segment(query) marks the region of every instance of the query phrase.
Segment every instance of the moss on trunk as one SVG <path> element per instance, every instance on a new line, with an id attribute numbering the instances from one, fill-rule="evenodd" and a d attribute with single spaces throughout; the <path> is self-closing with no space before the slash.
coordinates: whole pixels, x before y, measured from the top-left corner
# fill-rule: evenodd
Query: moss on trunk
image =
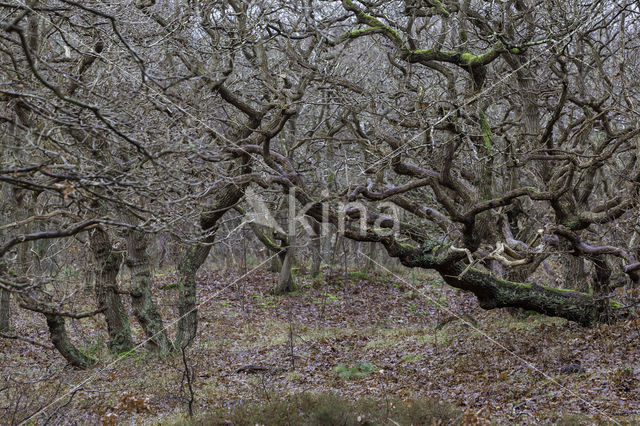
<path id="1" fill-rule="evenodd" d="M 55 347 L 70 365 L 80 368 L 86 368 L 94 364 L 96 360 L 86 355 L 76 348 L 70 341 L 66 332 L 65 321 L 62 316 L 54 314 L 45 314 L 46 319 L 50 334 L 51 341 Z"/>
<path id="2" fill-rule="evenodd" d="M 120 267 L 121 259 L 113 253 L 111 243 L 108 235 L 102 228 L 96 228 L 89 233 L 90 244 L 97 266 L 96 276 L 95 295 L 98 307 L 105 308 L 103 313 L 107 326 L 109 338 L 109 351 L 116 355 L 133 349 L 133 343 L 128 315 L 125 310 L 120 296 L 117 291 L 117 277 Z"/>
<path id="3" fill-rule="evenodd" d="M 152 298 L 151 283 L 151 272 L 149 258 L 146 251 L 147 245 L 146 236 L 141 232 L 131 230 L 127 237 L 127 245 L 128 253 L 126 262 L 131 274 L 131 286 L 130 291 L 133 310 L 136 317 L 147 337 L 149 349 L 160 354 L 166 354 L 175 349 L 167 336 L 162 319 Z"/>

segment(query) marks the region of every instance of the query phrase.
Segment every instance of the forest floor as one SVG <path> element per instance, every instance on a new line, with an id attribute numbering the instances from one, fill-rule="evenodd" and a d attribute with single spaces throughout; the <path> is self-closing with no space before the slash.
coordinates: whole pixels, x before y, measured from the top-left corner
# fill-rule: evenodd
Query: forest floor
<path id="1" fill-rule="evenodd" d="M 298 274 L 299 291 L 288 296 L 270 296 L 278 275 L 260 269 L 241 279 L 242 271 L 202 272 L 199 276 L 199 335 L 186 354 L 187 365 L 193 373 L 194 409 L 196 416 L 252 403 L 262 403 L 304 392 L 333 392 L 349 400 L 368 398 L 385 405 L 390 399 L 412 401 L 435 399 L 460 407 L 460 424 L 521 424 L 563 422 L 567 424 L 639 424 L 640 321 L 629 321 L 587 329 L 560 319 L 534 315 L 518 319 L 503 310 L 482 311 L 472 296 L 447 287 L 430 274 L 410 272 L 403 278 L 389 274 L 353 272 L 347 275 L 337 271 L 314 279 Z M 119 358 L 109 355 L 105 347 L 105 327 L 100 317 L 68 321 L 68 330 L 77 345 L 100 360 L 93 368 L 83 371 L 68 367 L 57 352 L 15 340 L 0 339 L 0 424 L 30 420 L 37 424 L 113 424 L 128 423 L 173 424 L 186 418 L 188 395 L 182 353 L 159 359 L 141 349 Z M 176 290 L 165 288 L 175 280 L 171 273 L 155 273 L 156 298 L 172 335 Z M 21 311 L 14 323 L 17 333 L 47 344 L 48 336 L 41 316 Z M 145 339 L 136 321 L 131 321 L 137 343 Z M 563 372 L 563 367 L 579 363 L 584 372 Z"/>

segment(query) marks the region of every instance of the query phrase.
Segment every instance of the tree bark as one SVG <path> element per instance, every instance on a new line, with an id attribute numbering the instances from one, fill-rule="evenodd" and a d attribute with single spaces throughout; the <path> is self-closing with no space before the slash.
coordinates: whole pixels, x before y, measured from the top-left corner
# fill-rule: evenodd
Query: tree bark
<path id="1" fill-rule="evenodd" d="M 205 261 L 211 249 L 211 244 L 200 244 L 190 248 L 178 268 L 179 279 L 178 286 L 178 310 L 179 314 L 178 327 L 176 333 L 175 346 L 178 348 L 184 348 L 195 337 L 197 332 L 198 318 L 196 286 L 196 273 Z M 213 235 L 209 240 L 213 243 Z"/>
<path id="2" fill-rule="evenodd" d="M 563 258 L 562 262 L 564 279 L 564 288 L 573 289 L 582 292 L 589 292 L 589 283 L 586 276 L 583 257 L 568 255 Z"/>
<path id="3" fill-rule="evenodd" d="M 112 354 L 119 354 L 133 349 L 133 343 L 128 315 L 125 310 L 120 295 L 117 291 L 117 277 L 120 267 L 120 257 L 113 252 L 111 242 L 106 231 L 98 227 L 89 232 L 90 245 L 97 265 L 95 288 L 95 296 L 99 308 L 105 308 L 103 313 L 107 324 L 109 339 L 109 349 Z"/>
<path id="4" fill-rule="evenodd" d="M 46 319 L 50 334 L 51 341 L 55 347 L 70 365 L 80 368 L 86 368 L 94 364 L 96 360 L 89 357 L 76 348 L 71 342 L 68 337 L 65 326 L 65 321 L 62 316 L 54 314 L 45 314 Z"/>
<path id="5" fill-rule="evenodd" d="M 0 331 L 5 331 L 9 330 L 10 326 L 10 315 L 11 293 L 3 289 L 0 289 Z M 6 271 L 6 265 L 0 259 L 0 274 L 5 273 Z"/>
<path id="6" fill-rule="evenodd" d="M 2 289 L 0 289 L 0 331 L 7 331 L 10 327 L 10 304 L 11 296 L 10 292 Z"/>
<path id="7" fill-rule="evenodd" d="M 311 246 L 312 257 L 312 261 L 310 273 L 311 277 L 316 277 L 320 274 L 323 257 L 322 256 L 322 228 L 320 223 L 311 218 L 314 234 L 311 238 L 310 246 Z"/>
<path id="8" fill-rule="evenodd" d="M 295 291 L 296 287 L 293 278 L 292 269 L 294 265 L 294 260 L 295 256 L 294 249 L 294 243 L 285 249 L 284 259 L 282 263 L 282 267 L 276 288 L 274 288 L 273 293 L 279 295 Z M 292 237 L 289 235 L 289 241 L 291 244 Z"/>
<path id="9" fill-rule="evenodd" d="M 28 217 L 28 214 L 33 211 L 33 207 L 28 205 L 27 194 L 24 190 L 17 188 L 12 188 L 11 192 L 12 200 L 14 200 L 14 218 L 16 221 Z M 10 328 L 11 316 L 11 293 L 3 289 L 0 289 L 0 331 L 5 331 Z M 17 266 L 21 274 L 25 274 L 28 269 L 28 255 L 30 242 L 23 242 L 18 248 Z M 0 273 L 7 266 L 3 263 L 0 263 Z M 25 231 L 30 230 L 27 224 Z"/>
<path id="10" fill-rule="evenodd" d="M 316 277 L 320 274 L 322 261 L 322 243 L 321 238 L 319 235 L 312 237 L 311 245 L 312 257 L 312 262 L 310 272 L 310 277 Z"/>
<path id="11" fill-rule="evenodd" d="M 288 229 L 286 239 L 286 241 L 282 240 L 281 245 L 285 252 L 280 251 L 279 255 L 283 255 L 282 262 L 282 267 L 277 285 L 273 290 L 273 293 L 279 295 L 295 291 L 296 287 L 293 278 L 292 271 L 295 261 L 296 233 L 296 227 L 295 200 L 288 197 L 288 213 L 287 217 L 288 223 Z"/>
<path id="12" fill-rule="evenodd" d="M 278 256 L 273 256 L 269 265 L 269 271 L 275 273 L 280 273 L 282 270 L 282 265 L 284 257 Z"/>
<path id="13" fill-rule="evenodd" d="M 196 336 L 198 322 L 197 311 L 196 282 L 195 277 L 197 272 L 205 261 L 211 249 L 218 221 L 227 211 L 235 206 L 244 194 L 245 185 L 228 184 L 222 187 L 216 195 L 215 202 L 211 205 L 201 214 L 200 225 L 203 231 L 207 234 L 202 243 L 190 248 L 178 266 L 178 307 L 179 317 L 175 343 L 176 348 L 183 348 Z"/>
<path id="14" fill-rule="evenodd" d="M 367 273 L 374 272 L 376 268 L 376 243 L 366 243 L 367 245 L 366 255 L 365 256 L 364 269 Z"/>
<path id="15" fill-rule="evenodd" d="M 127 256 L 126 263 L 131 273 L 131 287 L 130 292 L 134 314 L 143 329 L 148 340 L 148 346 L 150 350 L 164 355 L 175 349 L 167 336 L 162 319 L 152 298 L 151 281 L 151 271 L 149 258 L 146 252 L 147 246 L 146 236 L 142 232 L 131 230 L 127 236 Z"/>

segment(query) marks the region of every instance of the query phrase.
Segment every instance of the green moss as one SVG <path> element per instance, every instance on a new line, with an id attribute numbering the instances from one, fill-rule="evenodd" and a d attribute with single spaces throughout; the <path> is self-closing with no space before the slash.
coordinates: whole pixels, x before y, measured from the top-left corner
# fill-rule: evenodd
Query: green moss
<path id="1" fill-rule="evenodd" d="M 493 137 L 492 133 L 491 128 L 484 112 L 480 112 L 481 123 L 482 135 L 484 142 L 485 148 L 489 151 L 489 155 L 493 155 L 492 147 L 493 143 Z"/>
<path id="2" fill-rule="evenodd" d="M 353 366 L 349 367 L 343 364 L 340 364 L 333 368 L 333 372 L 341 378 L 348 379 L 363 378 L 369 375 L 374 372 L 377 368 L 375 365 L 369 362 L 356 362 Z"/>
<path id="3" fill-rule="evenodd" d="M 273 249 L 280 250 L 280 245 L 276 243 L 272 240 L 266 235 L 263 235 L 264 241 L 269 247 Z"/>
<path id="4" fill-rule="evenodd" d="M 135 348 L 122 352 L 118 354 L 118 360 L 130 357 L 136 354 L 136 352 Z"/>
<path id="5" fill-rule="evenodd" d="M 472 66 L 475 60 L 476 61 L 477 60 L 477 56 L 467 52 L 463 52 L 465 53 L 461 53 L 460 57 L 463 62 L 467 65 Z"/>
<path id="6" fill-rule="evenodd" d="M 443 5 L 440 0 L 432 0 L 432 1 L 435 5 L 437 10 L 438 10 L 446 16 L 447 16 L 451 15 L 449 13 Z"/>
<path id="7" fill-rule="evenodd" d="M 460 54 L 461 65 L 471 67 L 485 65 L 494 54 L 493 49 L 481 55 L 475 55 L 468 52 L 464 52 Z"/>
<path id="8" fill-rule="evenodd" d="M 410 363 L 419 361 L 423 359 L 424 357 L 423 355 L 412 353 L 408 353 L 403 356 L 402 355 L 401 361 L 404 363 Z"/>
<path id="9" fill-rule="evenodd" d="M 386 33 L 395 45 L 402 48 L 405 48 L 405 43 L 396 30 L 384 24 L 376 18 L 355 7 L 352 0 L 345 0 L 345 4 L 349 10 L 354 12 L 359 22 L 367 25 L 372 28 L 360 30 L 356 30 L 349 33 L 351 37 L 365 35 L 371 33 L 379 32 Z"/>
<path id="10" fill-rule="evenodd" d="M 372 27 L 368 28 L 353 30 L 346 32 L 342 37 L 342 39 L 356 38 L 372 34 L 380 33 L 382 31 L 378 28 L 370 28 Z M 329 179 L 326 180 L 330 181 Z"/>
<path id="11" fill-rule="evenodd" d="M 558 288 L 547 286 L 539 286 L 544 289 L 555 292 L 564 293 L 573 293 L 582 295 L 586 296 L 590 296 L 589 295 L 588 293 L 583 293 L 575 290 L 569 289 Z"/>
<path id="12" fill-rule="evenodd" d="M 373 231 L 376 232 L 386 232 L 393 231 L 393 229 L 391 228 L 374 228 Z"/>
<path id="13" fill-rule="evenodd" d="M 578 218 L 574 216 L 572 216 L 563 220 L 561 223 L 568 228 L 573 230 L 582 228 L 583 224 L 583 222 Z"/>
<path id="14" fill-rule="evenodd" d="M 416 50 L 408 52 L 410 55 L 421 56 L 426 56 L 433 55 L 437 53 L 439 53 L 439 51 L 435 49 L 424 49 L 422 50 Z"/>
<path id="15" fill-rule="evenodd" d="M 91 363 L 94 363 L 98 361 L 98 353 L 102 348 L 104 344 L 105 340 L 105 336 L 102 334 L 98 334 L 93 341 L 84 347 L 78 349 L 79 352 L 88 358 L 89 358 Z"/>
<path id="16" fill-rule="evenodd" d="M 416 249 L 417 247 L 411 244 L 407 243 L 398 242 L 398 245 L 403 248 L 408 249 Z"/>

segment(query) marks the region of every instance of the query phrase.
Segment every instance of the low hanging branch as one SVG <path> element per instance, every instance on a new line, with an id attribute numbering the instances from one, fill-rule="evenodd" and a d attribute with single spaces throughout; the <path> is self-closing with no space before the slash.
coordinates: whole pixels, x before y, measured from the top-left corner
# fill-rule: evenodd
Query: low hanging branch
<path id="1" fill-rule="evenodd" d="M 413 227 L 373 213 L 368 209 L 364 212 L 358 209 L 349 217 L 352 221 L 363 217 L 365 228 L 354 228 L 350 226 L 343 226 L 345 236 L 353 240 L 379 242 L 383 244 L 391 257 L 398 258 L 404 266 L 436 270 L 442 277 L 446 283 L 456 288 L 471 292 L 476 296 L 481 307 L 485 309 L 491 309 L 507 307 L 517 307 L 551 316 L 556 316 L 580 323 L 585 326 L 591 326 L 610 315 L 610 309 L 615 306 L 606 301 L 598 300 L 592 295 L 580 292 L 541 286 L 534 283 L 509 281 L 495 277 L 490 273 L 471 266 L 466 259 L 467 251 L 454 248 L 451 243 L 445 243 L 423 232 L 419 237 L 420 247 L 400 242 L 394 235 L 381 235 L 370 226 L 375 224 L 388 228 L 398 229 L 399 235 L 411 236 Z M 286 174 L 272 177 L 268 181 L 282 185 L 284 191 L 294 190 L 297 201 L 306 208 L 306 214 L 319 221 L 328 221 L 337 227 L 341 225 L 339 215 L 311 197 L 301 178 L 288 158 L 271 150 L 270 158 L 278 163 L 278 167 L 272 169 L 277 173 L 285 169 Z M 261 148 L 246 146 L 238 152 L 252 152 L 260 155 Z M 558 191 L 565 191 L 567 178 L 558 180 Z M 502 252 L 508 251 L 503 246 Z M 521 259 L 514 261 L 520 263 Z"/>
<path id="2" fill-rule="evenodd" d="M 33 303 L 36 301 L 24 301 L 19 304 L 22 308 L 47 315 L 57 315 L 62 317 L 66 317 L 74 319 L 80 319 L 89 317 L 94 316 L 105 311 L 106 308 L 101 308 L 90 311 L 88 311 L 77 313 L 66 311 L 61 311 L 53 307 L 39 303 L 37 304 Z"/>
<path id="3" fill-rule="evenodd" d="M 604 246 L 593 246 L 586 243 L 573 231 L 563 226 L 555 226 L 550 229 L 553 233 L 570 241 L 575 251 L 590 257 L 600 256 L 608 254 L 618 257 L 631 263 L 623 267 L 624 273 L 628 275 L 631 280 L 635 283 L 639 281 L 639 277 L 637 271 L 640 270 L 640 262 L 635 262 L 634 256 L 628 252 L 620 248 L 606 245 Z"/>
<path id="4" fill-rule="evenodd" d="M 4 256 L 11 248 L 21 243 L 43 239 L 51 239 L 68 237 L 87 230 L 103 221 L 100 219 L 93 218 L 73 225 L 68 228 L 62 230 L 38 232 L 20 235 L 13 238 L 0 247 L 0 257 Z"/>

